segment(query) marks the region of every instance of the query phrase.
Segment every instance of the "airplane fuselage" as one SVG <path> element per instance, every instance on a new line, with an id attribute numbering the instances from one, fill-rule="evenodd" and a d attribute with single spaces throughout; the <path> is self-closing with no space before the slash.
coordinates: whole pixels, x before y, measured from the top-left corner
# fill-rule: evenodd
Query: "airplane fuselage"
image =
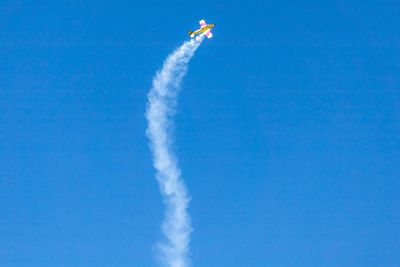
<path id="1" fill-rule="evenodd" d="M 193 32 L 189 32 L 189 35 L 192 37 L 199 34 L 206 32 L 207 30 L 212 29 L 215 25 L 216 24 L 213 23 L 209 24 L 204 27 L 197 30 Z"/>

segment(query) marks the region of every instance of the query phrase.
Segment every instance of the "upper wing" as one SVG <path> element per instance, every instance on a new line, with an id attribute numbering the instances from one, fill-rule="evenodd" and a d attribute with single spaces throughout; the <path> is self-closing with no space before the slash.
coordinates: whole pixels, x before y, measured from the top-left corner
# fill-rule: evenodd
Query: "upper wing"
<path id="1" fill-rule="evenodd" d="M 207 26 L 207 24 L 203 18 L 200 22 L 199 20 L 200 27 L 202 28 L 206 26 Z"/>

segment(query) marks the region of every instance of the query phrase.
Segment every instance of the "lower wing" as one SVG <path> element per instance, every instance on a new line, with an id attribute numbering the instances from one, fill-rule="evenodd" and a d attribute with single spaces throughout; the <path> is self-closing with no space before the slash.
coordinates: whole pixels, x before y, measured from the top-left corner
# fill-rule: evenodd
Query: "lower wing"
<path id="1" fill-rule="evenodd" d="M 205 34 L 208 38 L 212 38 L 213 36 L 211 32 L 211 30 L 208 30 L 204 32 L 204 36 Z"/>

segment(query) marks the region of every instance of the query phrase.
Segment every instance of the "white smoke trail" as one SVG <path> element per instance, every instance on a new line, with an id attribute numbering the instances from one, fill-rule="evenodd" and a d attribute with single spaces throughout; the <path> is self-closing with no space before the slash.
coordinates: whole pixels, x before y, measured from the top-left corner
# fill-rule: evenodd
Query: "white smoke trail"
<path id="1" fill-rule="evenodd" d="M 189 237 L 192 230 L 190 219 L 187 209 L 190 199 L 185 185 L 181 178 L 181 174 L 174 154 L 171 149 L 171 129 L 172 125 L 171 118 L 175 111 L 176 99 L 180 88 L 180 84 L 187 70 L 187 65 L 204 38 L 205 37 L 201 36 L 195 40 L 187 41 L 166 58 L 160 71 L 158 71 L 153 79 L 152 87 L 148 95 L 148 100 L 146 116 L 148 122 L 147 135 L 150 140 L 150 145 L 153 155 L 154 166 L 157 171 L 156 177 L 166 206 L 165 216 L 162 227 L 163 232 L 166 238 L 164 241 L 158 244 L 161 253 L 161 257 L 164 264 L 169 267 L 184 267 L 188 266 Z"/>

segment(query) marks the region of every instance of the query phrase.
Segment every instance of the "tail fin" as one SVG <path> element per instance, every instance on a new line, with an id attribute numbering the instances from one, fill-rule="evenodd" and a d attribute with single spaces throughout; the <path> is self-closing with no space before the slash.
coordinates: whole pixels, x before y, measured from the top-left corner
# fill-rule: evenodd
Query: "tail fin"
<path id="1" fill-rule="evenodd" d="M 194 36 L 192 31 L 189 31 L 188 34 L 191 38 L 192 37 Z"/>

